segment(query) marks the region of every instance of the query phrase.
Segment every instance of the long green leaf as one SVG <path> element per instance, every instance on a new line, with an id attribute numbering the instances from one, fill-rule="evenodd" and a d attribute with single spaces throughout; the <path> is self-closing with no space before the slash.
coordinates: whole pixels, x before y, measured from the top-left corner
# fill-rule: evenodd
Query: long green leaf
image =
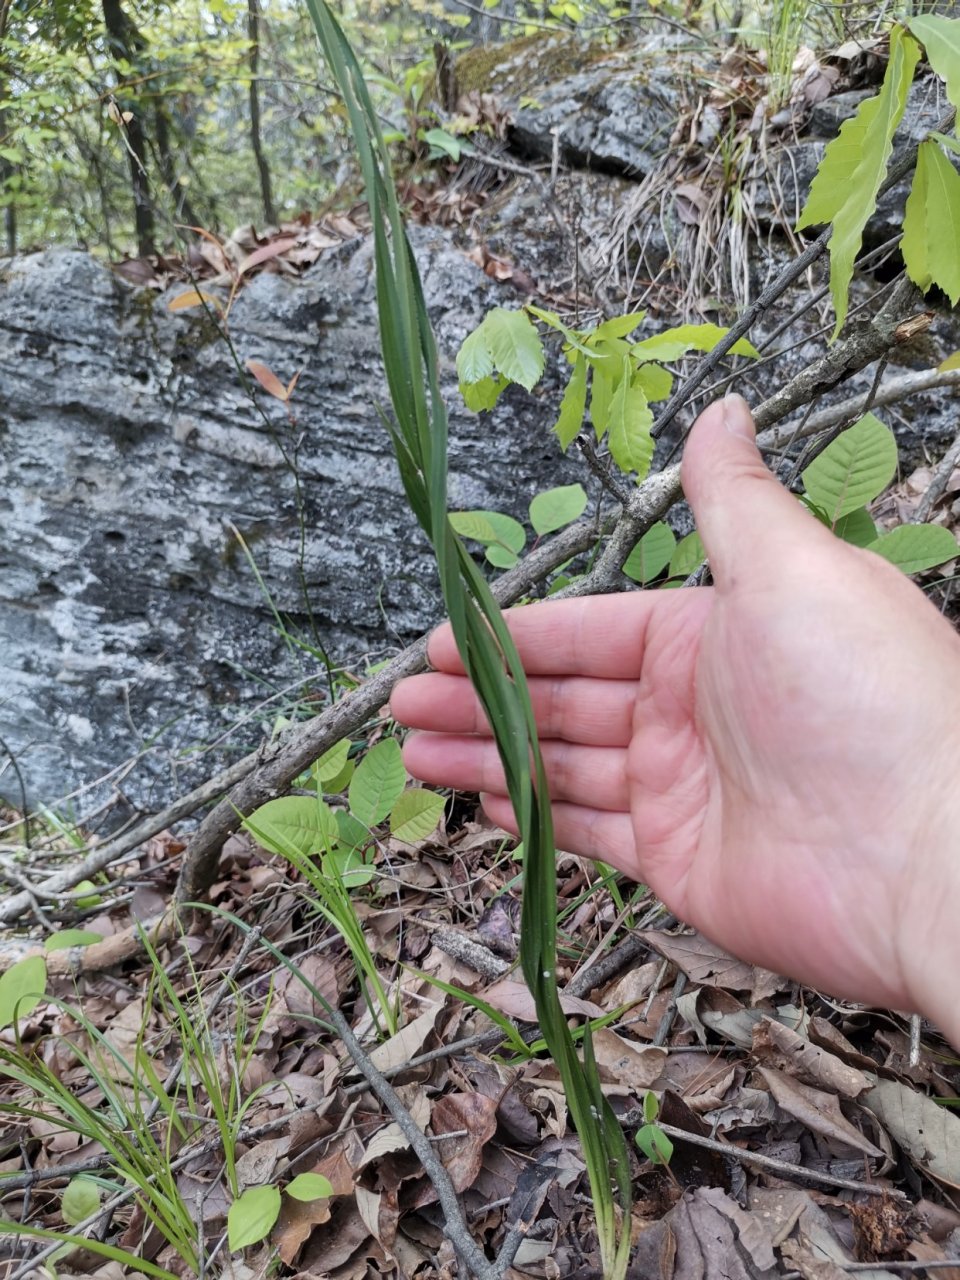
<path id="1" fill-rule="evenodd" d="M 909 277 L 924 291 L 935 284 L 945 292 L 955 307 L 960 299 L 960 176 L 935 141 L 925 141 L 919 145 L 916 170 L 903 221 L 902 253 Z"/>
<path id="2" fill-rule="evenodd" d="M 560 1004 L 556 982 L 556 876 L 552 824 L 546 776 L 523 667 L 488 584 L 454 532 L 447 517 L 447 417 L 440 393 L 437 355 L 416 266 L 405 234 L 386 150 L 360 68 L 325 0 L 306 0 L 329 68 L 343 98 L 357 148 L 373 225 L 381 342 L 395 420 L 391 432 L 408 501 L 433 543 L 444 601 L 458 649 L 493 731 L 525 850 L 521 964 L 535 1001 L 542 1030 L 562 1076 L 572 1116 L 582 1142 L 591 1185 L 604 1272 L 612 1280 L 625 1276 L 630 1244 L 629 1164 L 626 1144 L 616 1117 L 580 1062 Z M 539 376 L 537 356 L 518 321 L 509 321 L 509 333 L 490 343 L 495 366 L 526 386 Z M 611 1180 L 617 1189 L 621 1230 L 618 1225 Z"/>
<path id="3" fill-rule="evenodd" d="M 896 472 L 898 457 L 896 441 L 891 430 L 873 414 L 868 413 L 831 443 L 801 474 L 807 495 L 825 514 L 828 523 L 833 527 L 841 518 L 866 505 L 881 493 Z"/>
<path id="4" fill-rule="evenodd" d="M 935 71 L 946 83 L 947 98 L 960 113 L 960 19 L 933 15 L 925 15 L 909 19 L 908 25 L 915 36 L 923 43 L 928 61 Z M 955 127 L 960 134 L 960 114 Z"/>
<path id="5" fill-rule="evenodd" d="M 839 134 L 826 148 L 797 228 L 832 221 L 833 231 L 828 245 L 830 256 L 830 285 L 837 319 L 834 337 L 839 333 L 846 318 L 849 288 L 857 255 L 861 246 L 864 227 L 876 208 L 877 197 L 892 151 L 894 133 L 902 117 L 920 50 L 916 40 L 898 26 L 891 33 L 890 56 L 880 94 L 863 102 L 854 117 L 843 124 Z"/>

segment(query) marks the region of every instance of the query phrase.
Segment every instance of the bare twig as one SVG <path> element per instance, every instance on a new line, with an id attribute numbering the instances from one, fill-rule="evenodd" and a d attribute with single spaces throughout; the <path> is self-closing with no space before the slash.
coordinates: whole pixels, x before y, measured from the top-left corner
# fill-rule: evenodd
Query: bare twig
<path id="1" fill-rule="evenodd" d="M 447 1171 L 434 1151 L 427 1137 L 419 1128 L 388 1081 L 372 1062 L 360 1044 L 346 1019 L 336 1010 L 330 1008 L 328 1016 L 359 1070 L 376 1096 L 390 1113 L 421 1163 L 436 1192 L 444 1216 L 447 1233 L 465 1269 L 478 1280 L 499 1280 L 501 1273 L 488 1260 L 469 1232 L 458 1197 Z"/>
<path id="2" fill-rule="evenodd" d="M 830 1186 L 871 1195 L 885 1195 L 905 1200 L 903 1192 L 888 1187 L 835 1176 L 743 1149 L 730 1143 L 720 1141 L 671 1125 L 658 1122 L 659 1126 L 668 1137 L 713 1151 L 740 1162 L 773 1172 L 780 1176 L 811 1181 Z M 637 1108 L 636 1123 L 642 1123 L 642 1111 Z M 633 1122 L 635 1116 L 631 1113 L 624 1119 Z"/>
<path id="3" fill-rule="evenodd" d="M 920 500 L 910 522 L 918 524 L 926 522 L 933 508 L 945 491 L 950 478 L 960 461 L 960 433 L 958 433 L 935 470 L 932 480 Z M 960 370 L 955 371 L 960 379 Z"/>

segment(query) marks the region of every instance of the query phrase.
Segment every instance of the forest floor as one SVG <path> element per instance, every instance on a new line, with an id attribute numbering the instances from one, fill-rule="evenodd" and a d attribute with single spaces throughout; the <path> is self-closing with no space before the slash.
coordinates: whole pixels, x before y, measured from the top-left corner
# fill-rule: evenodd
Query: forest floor
<path id="1" fill-rule="evenodd" d="M 556 1071 L 538 1041 L 532 1000 L 517 967 L 520 871 L 513 840 L 482 822 L 470 797 L 450 796 L 437 830 L 414 846 L 378 830 L 369 843 L 370 866 L 347 897 L 382 981 L 388 1009 L 362 997 L 355 955 L 302 877 L 243 833 L 229 839 L 208 911 L 194 913 L 182 935 L 137 945 L 136 921 L 155 919 L 171 900 L 183 844 L 169 832 L 153 838 L 72 903 L 36 900 L 27 928 L 46 939 L 46 995 L 0 1035 L 3 1217 L 57 1234 L 93 1217 L 94 1239 L 124 1251 L 113 1258 L 46 1239 L 8 1238 L 2 1272 L 8 1280 L 44 1275 L 177 1275 L 353 1277 L 457 1275 L 457 1225 L 444 1216 L 435 1182 L 359 1068 L 371 1063 L 388 1079 L 458 1194 L 465 1228 L 493 1260 L 513 1225 L 522 1222 L 507 1276 L 594 1277 L 601 1275 L 583 1161 Z M 590 1023 L 605 1090 L 632 1140 L 634 1276 L 839 1277 L 857 1263 L 878 1262 L 871 1275 L 905 1274 L 903 1263 L 960 1258 L 960 1120 L 956 1113 L 960 1063 L 932 1028 L 923 1026 L 911 1050 L 909 1020 L 892 1012 L 844 1004 L 736 960 L 672 919 L 643 887 L 565 854 L 559 859 L 560 985 L 572 1027 Z M 73 851 L 60 834 L 35 832 L 29 875 L 55 870 Z M 344 1014 L 364 1048 L 361 1062 L 325 1024 L 323 1006 L 303 983 Z M 299 1199 L 285 1189 L 304 1172 L 328 1179 L 319 1198 Z M 644 1153 L 633 1141 L 650 1119 L 662 1136 Z M 239 1201 L 250 1211 L 230 1219 L 233 1252 L 226 1241 L 228 1210 Z M 22 888 L 24 877 L 5 856 L 4 868 Z M 655 1157 L 666 1136 L 669 1164 Z"/>

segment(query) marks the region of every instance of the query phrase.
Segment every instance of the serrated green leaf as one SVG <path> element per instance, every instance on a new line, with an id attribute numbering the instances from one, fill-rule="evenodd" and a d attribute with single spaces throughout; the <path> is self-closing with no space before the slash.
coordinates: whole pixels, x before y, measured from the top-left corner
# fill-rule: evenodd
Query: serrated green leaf
<path id="1" fill-rule="evenodd" d="M 583 424 L 586 404 L 587 384 L 587 366 L 586 359 L 582 353 L 578 353 L 562 399 L 558 419 L 553 429 L 557 434 L 561 448 L 565 451 L 579 432 Z"/>
<path id="2" fill-rule="evenodd" d="M 954 306 L 960 301 L 960 176 L 935 141 L 927 141 L 920 144 L 915 174 L 904 217 L 901 247 L 908 275 L 925 292 L 933 283 L 945 292 Z"/>
<path id="3" fill-rule="evenodd" d="M 849 287 L 864 228 L 875 209 L 878 191 L 886 174 L 895 132 L 905 109 L 907 94 L 920 53 L 919 44 L 900 27 L 894 27 L 890 41 L 890 56 L 879 95 L 860 104 L 856 115 L 842 125 L 839 135 L 826 148 L 797 228 L 831 221 L 834 227 L 829 241 L 830 261 L 830 285 L 837 317 L 834 338 L 840 331 L 847 315 Z"/>
<path id="4" fill-rule="evenodd" d="M 671 394 L 674 380 L 673 375 L 661 365 L 652 363 L 646 363 L 639 366 L 634 374 L 634 383 L 642 389 L 648 401 L 653 402 L 665 399 Z"/>
<path id="5" fill-rule="evenodd" d="M 308 1202 L 333 1197 L 333 1188 L 329 1179 L 322 1175 L 310 1172 L 297 1175 L 285 1188 L 286 1193 L 298 1201 Z"/>
<path id="6" fill-rule="evenodd" d="M 801 474 L 807 496 L 824 511 L 828 523 L 832 526 L 842 517 L 871 502 L 889 483 L 896 471 L 898 458 L 896 442 L 892 432 L 873 413 L 868 413 L 829 445 Z"/>
<path id="7" fill-rule="evenodd" d="M 704 352 L 710 352 L 728 332 L 729 328 L 710 323 L 677 326 L 642 340 L 632 346 L 631 350 L 636 358 L 661 362 L 678 360 L 693 350 Z M 730 354 L 759 358 L 759 353 L 755 346 L 745 338 L 741 338 L 732 346 Z"/>
<path id="8" fill-rule="evenodd" d="M 487 339 L 483 322 L 464 339 L 457 354 L 456 365 L 459 381 L 463 384 L 475 384 L 491 377 L 494 372 L 494 362 Z"/>
<path id="9" fill-rule="evenodd" d="M 832 528 L 836 536 L 854 546 L 865 547 L 876 540 L 877 532 L 876 527 L 866 508 L 861 507 L 840 518 Z"/>
<path id="10" fill-rule="evenodd" d="M 584 341 L 585 335 L 565 325 L 556 313 L 528 303 L 525 306 L 525 310 L 562 334 L 570 348 L 584 354 L 589 354 L 590 350 Z"/>
<path id="11" fill-rule="evenodd" d="M 312 771 L 315 778 L 322 783 L 335 778 L 342 772 L 347 760 L 351 745 L 350 739 L 342 739 L 331 747 L 317 759 L 312 767 Z"/>
<path id="12" fill-rule="evenodd" d="M 908 24 L 914 35 L 923 43 L 927 58 L 934 70 L 946 83 L 947 98 L 960 113 L 960 20 L 936 15 L 925 15 L 909 19 Z M 960 115 L 955 126 L 960 133 Z"/>
<path id="13" fill-rule="evenodd" d="M 484 378 L 473 384 L 461 383 L 459 388 L 466 407 L 473 412 L 491 411 L 496 404 L 502 392 L 509 384 L 507 378 L 499 376 Z"/>
<path id="14" fill-rule="evenodd" d="M 0 976 L 0 1028 L 13 1025 L 15 1020 L 26 1016 L 35 1009 L 45 994 L 47 974 L 45 960 L 39 956 L 28 956 L 14 964 Z"/>
<path id="15" fill-rule="evenodd" d="M 695 530 L 679 541 L 669 563 L 669 573 L 671 577 L 677 576 L 686 578 L 701 566 L 706 558 L 706 552 L 699 533 Z"/>
<path id="16" fill-rule="evenodd" d="M 452 527 L 461 537 L 486 544 L 496 541 L 497 535 L 485 512 L 478 510 L 465 511 L 449 513 L 449 520 Z"/>
<path id="17" fill-rule="evenodd" d="M 632 385 L 628 360 L 624 359 L 625 368 L 610 405 L 608 444 L 611 456 L 624 473 L 635 472 L 638 483 L 646 477 L 653 457 L 654 443 L 651 434 L 653 416 L 641 387 Z"/>
<path id="18" fill-rule="evenodd" d="M 609 428 L 610 416 L 610 409 L 615 390 L 615 382 L 602 368 L 593 367 L 591 377 L 590 416 L 598 443 Z"/>
<path id="19" fill-rule="evenodd" d="M 949 530 L 941 526 L 929 525 L 904 525 L 887 533 L 868 545 L 867 549 L 882 556 L 907 574 L 913 574 L 938 566 L 955 557 L 960 551 L 956 538 Z"/>
<path id="20" fill-rule="evenodd" d="M 676 546 L 676 539 L 671 529 L 663 522 L 657 522 L 648 530 L 633 548 L 623 566 L 623 572 L 632 579 L 640 583 L 646 583 L 657 577 L 668 564 Z"/>
<path id="21" fill-rule="evenodd" d="M 642 310 L 622 316 L 616 316 L 604 321 L 596 328 L 591 336 L 595 339 L 610 339 L 625 338 L 635 330 L 645 317 L 646 311 Z"/>
<path id="22" fill-rule="evenodd" d="M 89 1178 L 78 1176 L 71 1179 L 64 1191 L 61 1204 L 61 1214 L 67 1225 L 75 1227 L 97 1212 L 101 1204 L 101 1193 L 99 1187 Z"/>
<path id="23" fill-rule="evenodd" d="M 412 788 L 405 791 L 398 800 L 390 815 L 390 833 L 405 843 L 415 843 L 429 836 L 436 828 L 445 807 L 444 798 L 436 793 L 425 789 Z"/>
<path id="24" fill-rule="evenodd" d="M 277 1221 L 281 1206 L 281 1195 L 278 1188 L 271 1186 L 261 1186 L 248 1188 L 231 1205 L 227 1215 L 228 1237 L 228 1246 L 231 1252 L 236 1252 L 266 1238 Z"/>
<path id="25" fill-rule="evenodd" d="M 103 934 L 93 931 L 78 929 L 63 929 L 56 932 L 45 939 L 44 944 L 44 951 L 49 952 L 64 950 L 79 946 L 88 946 L 103 940 Z"/>
<path id="26" fill-rule="evenodd" d="M 570 485 L 555 487 L 536 495 L 530 502 L 529 511 L 531 525 L 538 536 L 545 536 L 571 523 L 579 518 L 586 508 L 588 498 L 583 486 L 577 483 Z"/>
<path id="27" fill-rule="evenodd" d="M 901 250 L 908 276 L 924 292 L 933 284 L 933 276 L 930 255 L 933 247 L 928 236 L 928 202 L 930 169 L 927 158 L 928 148 L 936 144 L 925 142 L 919 146 L 916 166 L 906 204 L 902 226 Z"/>
<path id="28" fill-rule="evenodd" d="M 286 796 L 270 801 L 256 809 L 242 824 L 265 849 L 287 857 L 292 852 L 302 857 L 321 852 L 336 842 L 338 835 L 335 817 L 327 804 L 316 796 Z"/>
<path id="29" fill-rule="evenodd" d="M 369 828 L 373 828 L 386 818 L 404 789 L 406 778 L 400 747 L 397 741 L 391 738 L 380 742 L 369 751 L 358 766 L 349 786 L 349 803 L 352 814 Z"/>
<path id="30" fill-rule="evenodd" d="M 507 378 L 531 391 L 544 373 L 544 352 L 540 337 L 525 311 L 494 308 L 485 318 L 481 326 L 488 349 L 497 370 Z"/>
<path id="31" fill-rule="evenodd" d="M 369 883 L 377 875 L 373 865 L 375 856 L 372 849 L 336 847 L 330 850 L 322 859 L 322 870 L 329 879 L 338 878 L 347 890 L 358 888 Z"/>

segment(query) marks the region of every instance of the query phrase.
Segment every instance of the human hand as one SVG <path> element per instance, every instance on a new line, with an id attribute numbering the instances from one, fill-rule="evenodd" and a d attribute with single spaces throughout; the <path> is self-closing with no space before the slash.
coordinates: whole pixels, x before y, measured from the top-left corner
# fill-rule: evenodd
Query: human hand
<path id="1" fill-rule="evenodd" d="M 952 947 L 960 896 L 960 829 L 953 817 L 960 748 L 960 639 L 911 581 L 876 555 L 841 542 L 783 489 L 762 463 L 746 402 L 730 396 L 701 415 L 686 446 L 681 476 L 711 562 L 715 587 L 643 592 L 533 604 L 506 614 L 529 681 L 550 785 L 558 847 L 603 860 L 649 885 L 675 914 L 742 958 L 848 998 L 928 1013 L 958 1042 L 960 1017 L 949 989 L 956 964 L 940 970 L 932 947 Z M 492 821 L 516 831 L 496 749 L 445 625 L 429 641 L 431 672 L 398 683 L 390 704 L 397 720 L 420 730 L 404 745 L 406 767 L 425 782 L 479 792 Z"/>

